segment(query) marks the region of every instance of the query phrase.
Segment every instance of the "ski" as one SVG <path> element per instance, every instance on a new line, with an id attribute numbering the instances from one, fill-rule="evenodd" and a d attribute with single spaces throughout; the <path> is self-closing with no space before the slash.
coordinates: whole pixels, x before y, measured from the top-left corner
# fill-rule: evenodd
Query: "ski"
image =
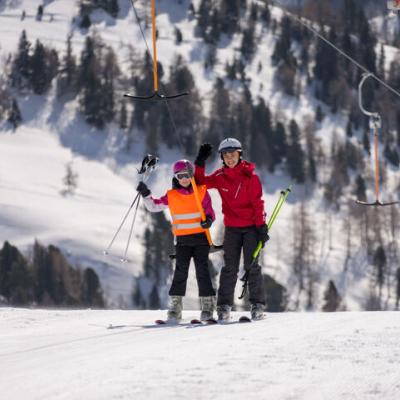
<path id="1" fill-rule="evenodd" d="M 155 320 L 155 324 L 158 325 L 162 325 L 175 326 L 180 324 L 180 321 L 174 320 L 167 320 L 157 319 L 159 320 Z"/>
<path id="2" fill-rule="evenodd" d="M 252 319 L 246 316 L 241 316 L 238 320 L 239 323 L 243 323 L 256 322 L 264 319 L 265 318 L 264 316 L 260 318 L 254 319 Z"/>
<path id="3" fill-rule="evenodd" d="M 210 318 L 210 319 L 202 321 L 198 319 L 193 319 L 189 322 L 193 325 L 211 325 L 219 323 L 214 318 Z"/>

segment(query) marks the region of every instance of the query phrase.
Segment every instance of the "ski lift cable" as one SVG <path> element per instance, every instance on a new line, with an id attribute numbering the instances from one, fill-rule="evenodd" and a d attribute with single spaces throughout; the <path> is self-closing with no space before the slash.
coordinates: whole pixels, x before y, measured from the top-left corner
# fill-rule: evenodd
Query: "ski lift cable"
<path id="1" fill-rule="evenodd" d="M 302 25 L 317 36 L 320 39 L 337 51 L 339 53 L 350 61 L 360 69 L 366 73 L 368 73 L 370 77 L 374 79 L 385 87 L 394 94 L 400 97 L 400 92 L 396 90 L 380 78 L 370 71 L 364 66 L 358 62 L 330 41 L 314 28 L 304 21 L 299 17 L 289 12 L 282 3 L 278 0 L 274 0 L 274 3 L 278 4 L 286 15 L 290 18 L 294 20 Z"/>
<path id="2" fill-rule="evenodd" d="M 141 33 L 142 38 L 144 42 L 148 53 L 153 63 L 153 70 L 155 86 L 158 90 L 157 67 L 148 43 L 145 36 L 141 23 L 140 18 L 137 12 L 135 5 L 135 0 L 131 0 L 132 7 Z M 178 132 L 176 124 L 167 98 L 163 97 L 172 126 L 180 148 L 180 152 L 184 153 L 184 147 L 180 136 Z M 152 19 L 154 24 L 155 17 L 154 14 Z M 153 35 L 155 35 L 155 30 L 153 25 Z M 164 86 L 161 82 L 161 85 L 164 91 Z M 154 39 L 152 43 L 155 43 Z"/>

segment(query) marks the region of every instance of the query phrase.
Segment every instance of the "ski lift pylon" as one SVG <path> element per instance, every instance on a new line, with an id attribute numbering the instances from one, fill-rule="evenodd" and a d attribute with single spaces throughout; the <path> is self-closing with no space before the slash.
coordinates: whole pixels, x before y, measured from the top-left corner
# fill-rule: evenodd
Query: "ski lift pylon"
<path id="1" fill-rule="evenodd" d="M 374 135 L 374 148 L 375 170 L 375 202 L 370 203 L 359 200 L 355 200 L 357 204 L 369 206 L 387 206 L 396 204 L 400 203 L 398 201 L 385 203 L 382 203 L 379 198 L 379 170 L 378 133 L 381 128 L 381 116 L 376 112 L 371 112 L 365 109 L 363 105 L 362 98 L 362 88 L 366 80 L 374 74 L 370 73 L 364 73 L 358 87 L 358 94 L 359 106 L 362 113 L 369 117 L 369 125 L 371 130 L 372 128 Z"/>
<path id="2" fill-rule="evenodd" d="M 151 0 L 151 7 L 152 11 L 151 15 L 152 19 L 152 35 L 153 57 L 153 94 L 146 96 L 137 96 L 130 93 L 125 93 L 124 96 L 130 98 L 134 100 L 162 100 L 175 99 L 190 94 L 187 92 L 185 92 L 172 95 L 167 95 L 159 93 L 158 77 L 157 66 L 157 58 L 156 35 L 156 15 L 155 0 Z"/>

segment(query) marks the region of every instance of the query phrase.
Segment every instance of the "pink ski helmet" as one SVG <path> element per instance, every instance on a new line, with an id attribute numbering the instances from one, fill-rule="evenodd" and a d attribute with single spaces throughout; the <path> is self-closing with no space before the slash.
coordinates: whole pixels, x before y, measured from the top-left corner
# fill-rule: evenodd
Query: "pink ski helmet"
<path id="1" fill-rule="evenodd" d="M 176 161 L 173 166 L 173 171 L 174 175 L 179 172 L 187 171 L 190 175 L 191 176 L 193 176 L 194 171 L 194 167 L 192 163 L 189 160 L 183 159 Z"/>

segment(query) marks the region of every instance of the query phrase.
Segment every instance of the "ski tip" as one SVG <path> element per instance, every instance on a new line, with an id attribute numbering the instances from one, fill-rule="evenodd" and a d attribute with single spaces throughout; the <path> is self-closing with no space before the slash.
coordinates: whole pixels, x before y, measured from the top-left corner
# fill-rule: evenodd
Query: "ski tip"
<path id="1" fill-rule="evenodd" d="M 239 323 L 249 323 L 253 321 L 248 317 L 246 316 L 241 316 L 239 319 Z"/>
<path id="2" fill-rule="evenodd" d="M 190 322 L 191 324 L 196 325 L 202 324 L 202 321 L 198 319 L 192 319 Z"/>
<path id="3" fill-rule="evenodd" d="M 155 320 L 155 324 L 160 325 L 164 325 L 168 323 L 164 320 Z"/>

